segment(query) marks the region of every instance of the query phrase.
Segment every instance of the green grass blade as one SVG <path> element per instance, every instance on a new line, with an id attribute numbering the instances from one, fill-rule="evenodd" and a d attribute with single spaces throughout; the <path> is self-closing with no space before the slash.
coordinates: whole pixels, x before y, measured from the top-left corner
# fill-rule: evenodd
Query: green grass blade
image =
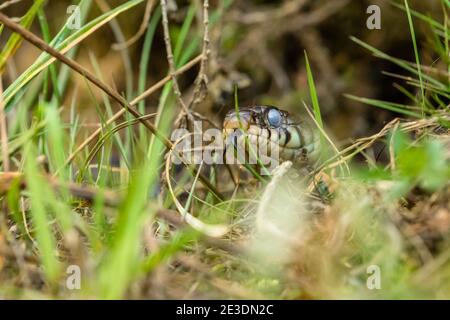
<path id="1" fill-rule="evenodd" d="M 417 45 L 415 32 L 414 27 L 408 2 L 407 0 L 404 0 L 410 31 L 413 44 L 414 51 L 416 63 L 417 65 L 417 72 L 419 77 L 421 93 L 422 102 L 421 107 L 422 105 L 422 116 L 424 116 L 425 112 L 425 90 L 423 84 L 423 80 L 421 68 L 420 59 Z"/>
<path id="2" fill-rule="evenodd" d="M 321 115 L 320 107 L 317 93 L 314 81 L 313 76 L 308 58 L 306 51 L 304 52 L 305 56 L 305 60 L 307 72 L 308 83 L 314 114 L 317 122 L 322 129 L 323 129 L 323 123 Z"/>

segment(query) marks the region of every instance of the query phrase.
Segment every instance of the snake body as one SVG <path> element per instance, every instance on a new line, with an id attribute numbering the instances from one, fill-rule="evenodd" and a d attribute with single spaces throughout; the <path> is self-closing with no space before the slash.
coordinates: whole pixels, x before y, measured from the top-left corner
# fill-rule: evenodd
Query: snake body
<path id="1" fill-rule="evenodd" d="M 308 163 L 314 158 L 317 150 L 316 145 L 316 138 L 314 132 L 308 124 L 298 120 L 285 111 L 273 106 L 259 105 L 228 112 L 223 121 L 223 128 L 225 137 L 233 137 L 235 146 L 244 143 L 243 136 L 247 135 L 249 144 L 257 149 L 264 147 L 272 150 L 276 149 L 279 160 L 284 161 L 288 160 L 298 164 L 299 163 L 303 164 Z M 272 153 L 267 155 L 271 157 Z"/>

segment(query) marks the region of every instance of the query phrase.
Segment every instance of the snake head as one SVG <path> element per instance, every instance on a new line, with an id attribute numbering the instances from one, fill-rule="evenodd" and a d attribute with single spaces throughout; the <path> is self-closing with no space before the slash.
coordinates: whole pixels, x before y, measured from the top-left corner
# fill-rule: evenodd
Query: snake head
<path id="1" fill-rule="evenodd" d="M 274 106 L 267 106 L 266 105 L 243 108 L 237 111 L 233 110 L 227 113 L 223 122 L 223 126 L 224 136 L 236 147 L 244 142 L 244 137 L 247 136 L 249 144 L 260 153 L 262 148 L 270 158 L 278 157 L 281 161 L 290 160 L 296 162 L 306 162 L 314 150 L 315 142 L 315 138 L 310 126 L 301 122 L 287 112 Z"/>

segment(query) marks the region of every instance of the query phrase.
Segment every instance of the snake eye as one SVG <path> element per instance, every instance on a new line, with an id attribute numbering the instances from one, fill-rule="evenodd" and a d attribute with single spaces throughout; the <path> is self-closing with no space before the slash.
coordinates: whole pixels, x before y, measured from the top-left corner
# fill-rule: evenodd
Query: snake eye
<path id="1" fill-rule="evenodd" d="M 267 120 L 270 126 L 275 127 L 279 127 L 282 123 L 282 116 L 280 112 L 277 109 L 273 108 L 269 110 L 267 114 Z"/>

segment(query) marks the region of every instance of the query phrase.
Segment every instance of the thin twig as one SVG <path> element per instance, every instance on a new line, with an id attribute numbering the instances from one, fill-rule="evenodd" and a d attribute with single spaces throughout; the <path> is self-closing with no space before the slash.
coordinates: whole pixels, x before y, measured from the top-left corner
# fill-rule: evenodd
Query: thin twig
<path id="1" fill-rule="evenodd" d="M 195 105 L 201 101 L 200 95 L 205 87 L 207 86 L 208 80 L 206 73 L 207 66 L 209 54 L 210 53 L 209 48 L 210 41 L 209 34 L 209 0 L 204 0 L 203 5 L 203 24 L 204 28 L 203 37 L 203 44 L 201 56 L 200 68 L 195 82 L 195 86 L 193 95 L 189 104 L 189 109 L 192 109 Z"/>
<path id="2" fill-rule="evenodd" d="M 174 59 L 171 43 L 169 27 L 168 19 L 167 0 L 161 0 L 162 20 L 163 27 L 164 33 L 164 39 L 166 50 L 167 60 L 168 62 L 170 75 L 172 79 L 173 89 L 177 99 L 178 103 L 182 109 L 185 114 L 189 117 L 190 114 L 188 109 L 182 98 L 182 96 L 177 79 L 175 72 L 176 69 Z"/>

